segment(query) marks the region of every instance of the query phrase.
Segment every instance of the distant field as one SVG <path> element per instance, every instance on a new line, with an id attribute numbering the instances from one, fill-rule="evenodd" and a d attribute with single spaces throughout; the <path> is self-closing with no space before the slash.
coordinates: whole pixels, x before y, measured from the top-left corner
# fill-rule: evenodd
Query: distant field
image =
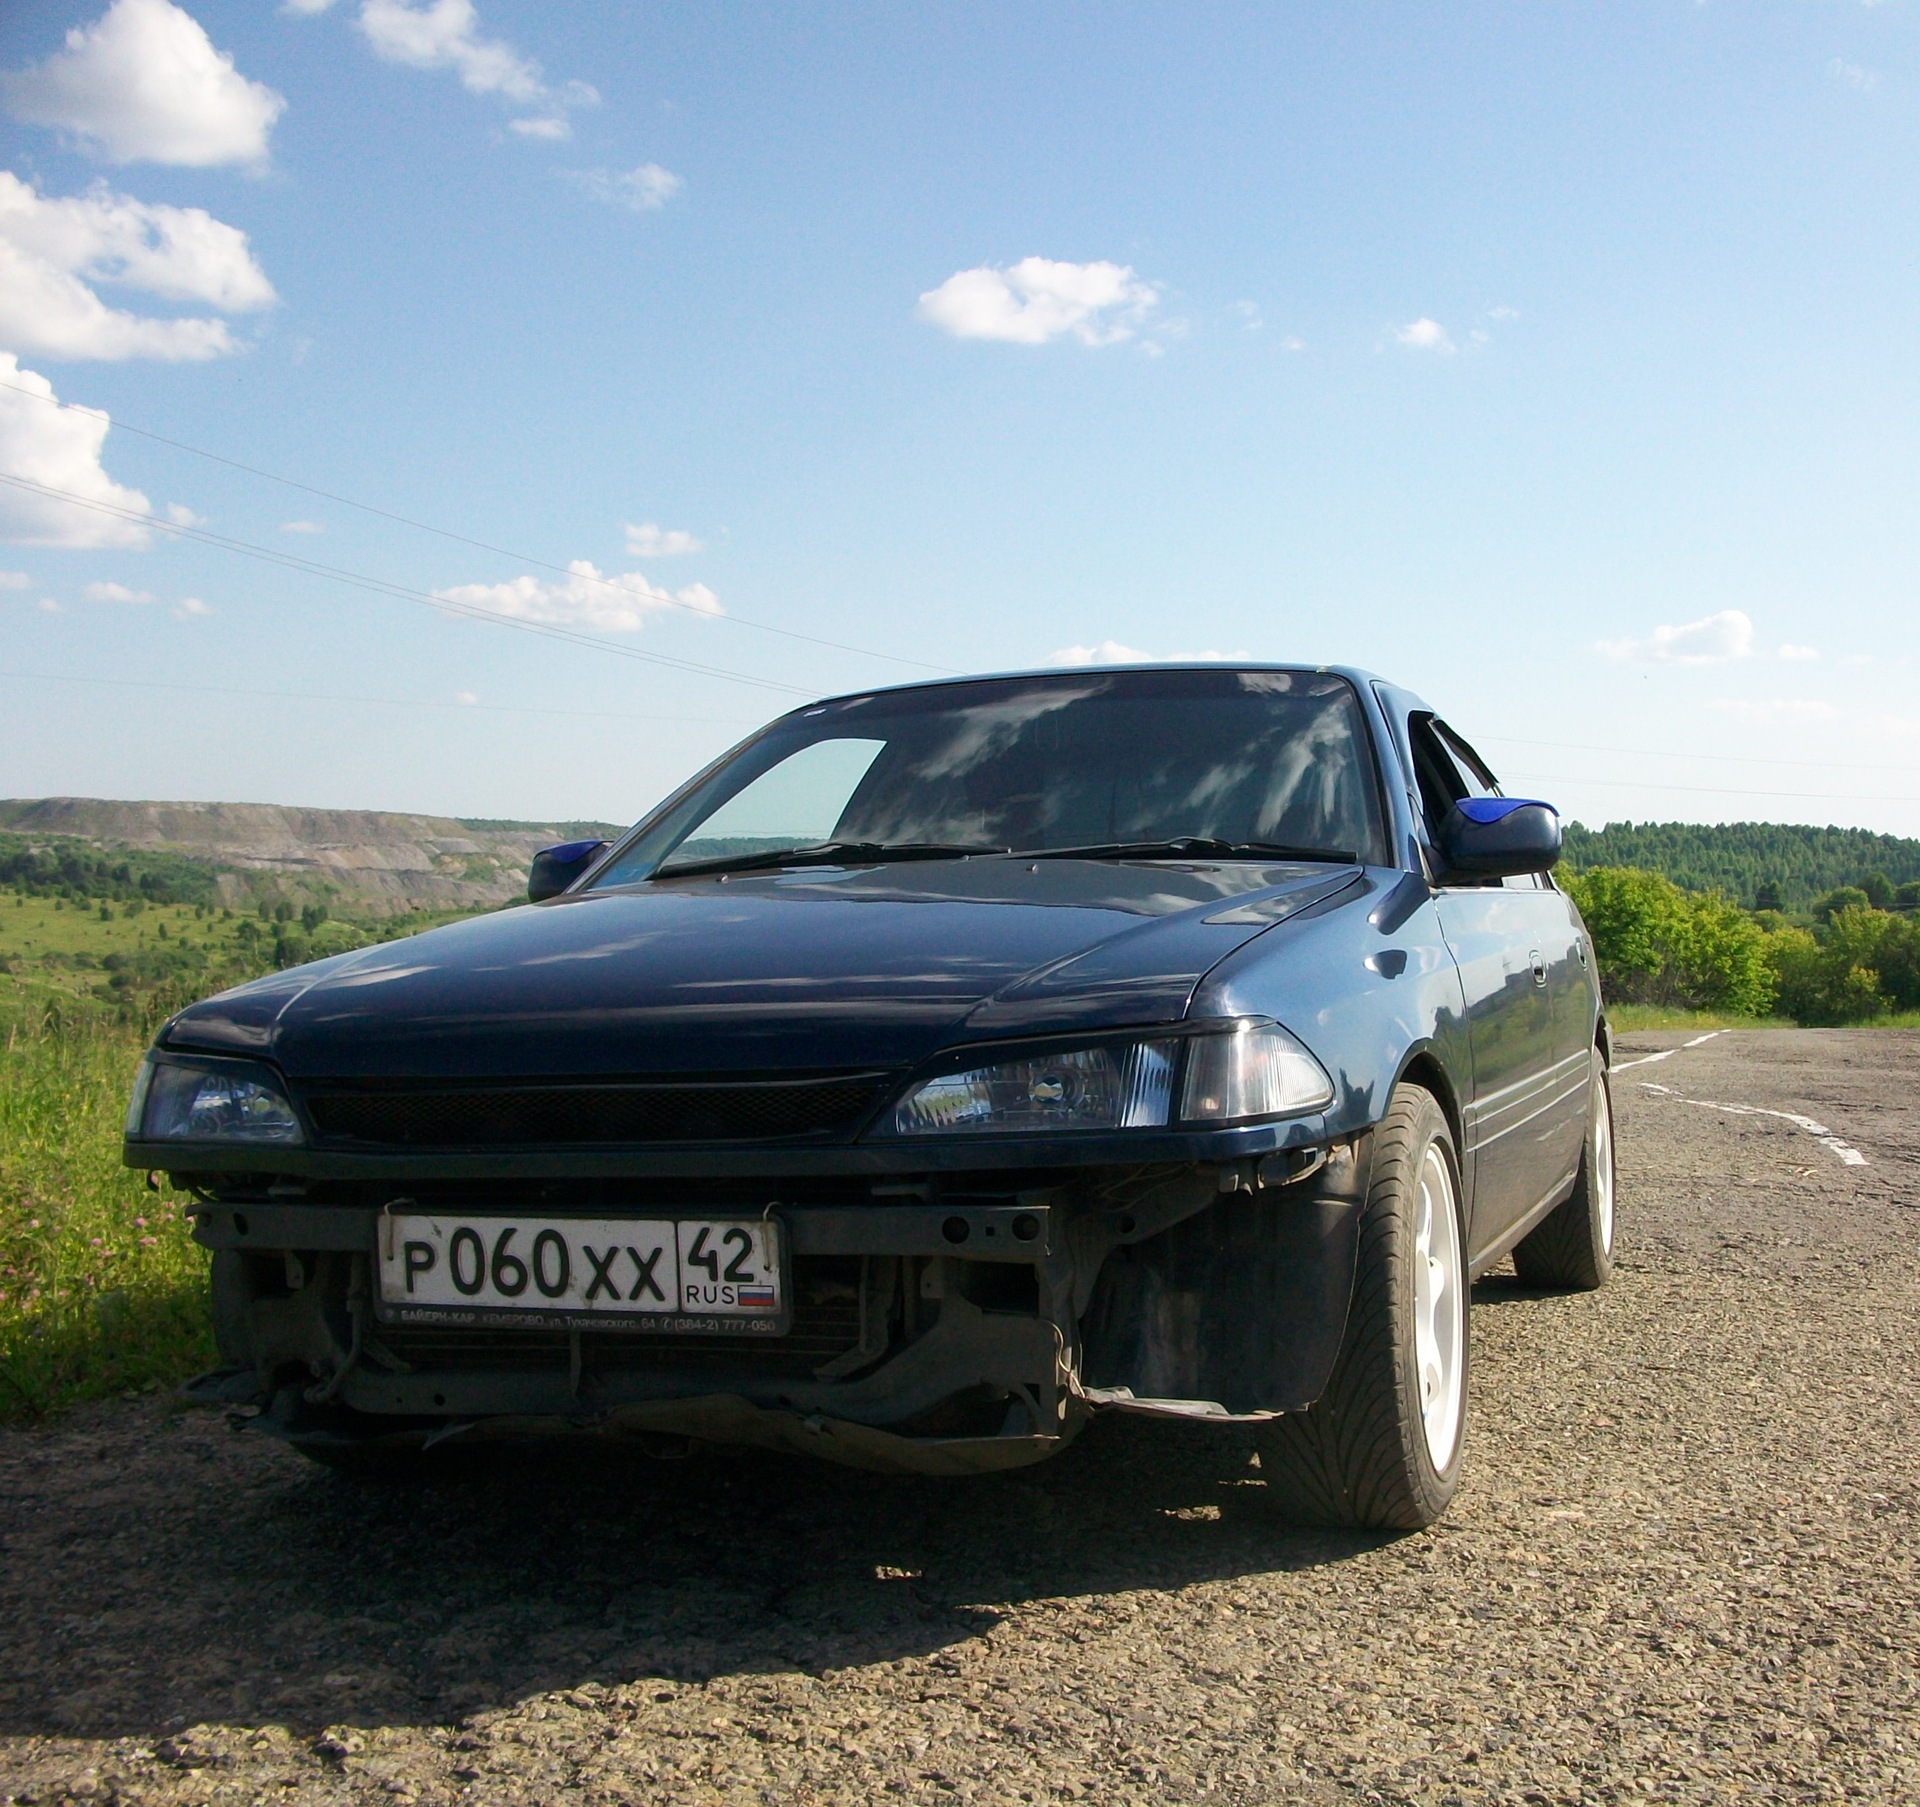
<path id="1" fill-rule="evenodd" d="M 412 911 L 402 916 L 365 918 L 286 914 L 283 918 L 205 905 L 77 900 L 0 893 L 0 1009 L 17 1016 L 30 1000 L 97 1006 L 126 1021 L 155 1019 L 181 1004 L 260 973 L 412 933 L 474 913 L 469 910 Z"/>

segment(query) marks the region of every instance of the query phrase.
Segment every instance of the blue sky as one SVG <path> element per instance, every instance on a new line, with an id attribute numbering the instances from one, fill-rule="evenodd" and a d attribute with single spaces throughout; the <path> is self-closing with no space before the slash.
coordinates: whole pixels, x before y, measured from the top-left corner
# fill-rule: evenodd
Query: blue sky
<path id="1" fill-rule="evenodd" d="M 0 12 L 0 476 L 0 574 L 0 792 L 227 799 L 625 820 L 756 723 L 809 693 L 1134 651 L 1359 662 L 1427 694 L 1509 778 L 1582 819 L 1808 819 L 1920 833 L 1920 702 L 1912 698 L 1920 562 L 1920 178 L 1915 1 L 1613 6 L 541 7 L 501 0 L 43 3 Z M 156 443 L 134 427 L 442 530 L 410 527 Z M 377 592 L 194 537 L 203 534 L 374 580 Z"/>

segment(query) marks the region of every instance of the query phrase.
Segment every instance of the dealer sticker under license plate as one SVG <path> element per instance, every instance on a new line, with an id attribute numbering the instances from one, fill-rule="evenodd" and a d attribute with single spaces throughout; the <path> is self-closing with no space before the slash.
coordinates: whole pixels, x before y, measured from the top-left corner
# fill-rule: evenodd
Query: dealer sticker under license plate
<path id="1" fill-rule="evenodd" d="M 614 1220 L 470 1218 L 395 1212 L 381 1217 L 378 1229 L 380 1316 L 391 1321 L 485 1312 L 568 1320 L 603 1316 L 638 1330 L 780 1333 L 787 1319 L 778 1223 L 769 1219 Z"/>

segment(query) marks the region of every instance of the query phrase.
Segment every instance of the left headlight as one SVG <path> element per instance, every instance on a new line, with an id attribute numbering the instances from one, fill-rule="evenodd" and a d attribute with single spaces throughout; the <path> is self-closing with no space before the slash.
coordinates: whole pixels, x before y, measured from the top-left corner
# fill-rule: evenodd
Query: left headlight
<path id="1" fill-rule="evenodd" d="M 1175 1121 L 1207 1129 L 1306 1113 L 1326 1107 L 1335 1095 L 1332 1083 L 1314 1055 L 1276 1023 L 1250 1021 L 1203 1033 L 1038 1053 L 944 1073 L 923 1080 L 906 1093 L 883 1121 L 882 1133 L 911 1136 L 1169 1128 Z"/>
<path id="2" fill-rule="evenodd" d="M 131 1139 L 281 1144 L 299 1144 L 305 1138 L 289 1098 L 268 1075 L 258 1070 L 241 1071 L 150 1061 L 144 1064 L 129 1107 L 126 1132 Z"/>

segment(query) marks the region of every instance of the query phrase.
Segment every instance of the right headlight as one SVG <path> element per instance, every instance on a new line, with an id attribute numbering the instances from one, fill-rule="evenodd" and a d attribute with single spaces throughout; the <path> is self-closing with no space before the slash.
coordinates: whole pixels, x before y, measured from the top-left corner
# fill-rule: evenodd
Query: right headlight
<path id="1" fill-rule="evenodd" d="M 270 1074 L 259 1069 L 238 1069 L 149 1061 L 144 1063 L 129 1106 L 126 1128 L 128 1139 L 256 1144 L 300 1144 L 305 1136 L 292 1105 Z"/>
<path id="2" fill-rule="evenodd" d="M 1177 1123 L 1217 1127 L 1311 1112 L 1331 1103 L 1335 1088 L 1317 1060 L 1285 1029 L 1261 1020 L 1182 1037 L 1160 1037 L 1024 1054 L 937 1074 L 914 1085 L 883 1120 L 880 1133 L 902 1136 L 1052 1133 L 1167 1128 Z"/>

